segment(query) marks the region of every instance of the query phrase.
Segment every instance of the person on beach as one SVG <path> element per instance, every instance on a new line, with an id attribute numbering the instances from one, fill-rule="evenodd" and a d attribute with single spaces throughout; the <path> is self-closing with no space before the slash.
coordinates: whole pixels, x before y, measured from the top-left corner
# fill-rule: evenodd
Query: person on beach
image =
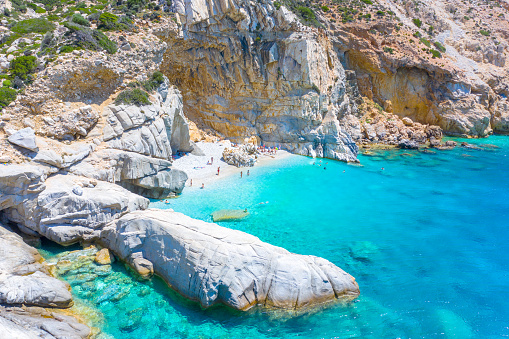
<path id="1" fill-rule="evenodd" d="M 217 171 L 217 175 L 221 174 L 220 173 L 220 168 L 218 165 Z"/>
<path id="2" fill-rule="evenodd" d="M 211 157 L 211 166 L 213 163 L 213 157 Z"/>
<path id="3" fill-rule="evenodd" d="M 190 187 L 192 187 L 192 179 L 190 179 Z"/>
<path id="4" fill-rule="evenodd" d="M 247 176 L 251 175 L 250 174 L 250 171 L 248 169 L 247 171 Z"/>
<path id="5" fill-rule="evenodd" d="M 240 173 L 240 178 L 242 178 L 243 174 L 242 170 Z"/>
<path id="6" fill-rule="evenodd" d="M 202 183 L 201 189 L 204 189 L 204 183 Z"/>

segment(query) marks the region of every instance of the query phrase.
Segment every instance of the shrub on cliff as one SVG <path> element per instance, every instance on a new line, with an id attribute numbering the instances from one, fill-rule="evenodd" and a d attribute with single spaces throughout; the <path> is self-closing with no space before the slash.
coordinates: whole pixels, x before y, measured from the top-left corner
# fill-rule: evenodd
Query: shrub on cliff
<path id="1" fill-rule="evenodd" d="M 138 106 L 151 104 L 150 103 L 147 92 L 137 88 L 133 89 L 128 89 L 121 92 L 114 101 L 116 105 L 125 104 L 129 105 L 133 104 Z"/>
<path id="2" fill-rule="evenodd" d="M 10 66 L 10 71 L 12 79 L 17 77 L 24 81 L 30 80 L 30 75 L 35 72 L 37 66 L 37 58 L 34 56 L 19 56 L 11 61 Z"/>
<path id="3" fill-rule="evenodd" d="M 98 28 L 106 30 L 115 30 L 117 26 L 118 18 L 116 15 L 106 12 L 100 15 L 98 19 L 99 23 L 98 24 Z"/>
<path id="4" fill-rule="evenodd" d="M 80 25 L 89 27 L 90 26 L 90 22 L 86 19 L 80 14 L 74 14 L 71 19 L 72 22 Z"/>
<path id="5" fill-rule="evenodd" d="M 420 28 L 422 25 L 422 21 L 419 19 L 415 18 L 414 20 L 413 18 L 413 23 L 418 27 Z"/>
<path id="6" fill-rule="evenodd" d="M 147 91 L 150 92 L 154 90 L 160 86 L 164 81 L 164 77 L 162 73 L 158 71 L 155 71 L 148 80 L 142 83 L 143 88 Z"/>
<path id="7" fill-rule="evenodd" d="M 17 22 L 11 29 L 14 32 L 22 34 L 33 33 L 38 33 L 43 34 L 49 31 L 54 31 L 55 25 L 47 20 L 43 18 L 32 18 L 34 19 L 29 19 Z"/>
<path id="8" fill-rule="evenodd" d="M 438 50 L 443 53 L 444 52 L 446 52 L 446 49 L 440 42 L 436 41 L 438 42 L 434 42 L 434 45 L 437 49 Z"/>
<path id="9" fill-rule="evenodd" d="M 10 103 L 16 99 L 17 92 L 14 90 L 5 86 L 0 88 L 0 107 L 5 107 L 9 105 Z"/>

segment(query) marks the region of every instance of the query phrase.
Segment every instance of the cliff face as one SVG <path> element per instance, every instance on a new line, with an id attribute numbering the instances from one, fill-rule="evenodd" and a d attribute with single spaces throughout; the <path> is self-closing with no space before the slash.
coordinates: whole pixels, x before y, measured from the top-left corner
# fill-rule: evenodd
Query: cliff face
<path id="1" fill-rule="evenodd" d="M 388 102 L 392 111 L 400 117 L 408 117 L 417 122 L 440 126 L 446 134 L 481 137 L 494 133 L 508 133 L 507 92 L 507 48 L 508 44 L 507 3 L 498 1 L 472 1 L 465 3 L 449 0 L 432 0 L 411 2 L 398 0 L 379 0 L 370 5 L 355 7 L 351 1 L 346 4 L 347 13 L 358 12 L 357 16 L 349 17 L 326 1 L 323 3 L 331 6 L 331 10 L 323 14 L 327 29 L 334 35 L 333 42 L 344 56 L 342 60 L 346 67 L 355 71 L 361 94 L 373 100 L 385 108 Z"/>
<path id="2" fill-rule="evenodd" d="M 284 4 L 277 9 L 271 1 L 214 1 L 206 3 L 190 0 L 182 0 L 172 3 L 177 21 L 156 33 L 169 45 L 161 69 L 182 91 L 187 115 L 224 136 L 239 140 L 256 134 L 267 145 L 281 145 L 296 153 L 322 156 L 351 161 L 357 150 L 351 140 L 362 140 L 365 129 L 360 120 L 367 112 L 358 110 L 359 95 L 375 102 L 385 111 L 418 123 L 440 126 L 446 134 L 481 137 L 509 131 L 507 107 L 507 24 L 505 3 L 480 1 L 463 5 L 450 0 L 407 1 L 379 0 L 370 2 L 345 1 L 340 5 L 330 1 L 303 3 L 313 10 L 323 28 L 306 27 Z M 344 74 L 353 71 L 353 86 Z"/>
<path id="3" fill-rule="evenodd" d="M 240 141 L 253 135 L 259 137 L 263 143 L 269 146 L 279 145 L 296 153 L 322 156 L 355 162 L 357 149 L 350 136 L 339 126 L 339 118 L 357 108 L 346 94 L 345 73 L 332 44 L 325 34 L 302 25 L 294 14 L 283 7 L 275 9 L 271 1 L 252 2 L 248 1 L 229 2 L 213 1 L 207 4 L 196 1 L 175 1 L 172 8 L 177 14 L 177 24 L 169 25 L 156 32 L 168 45 L 161 67 L 162 72 L 182 91 L 186 113 L 189 117 L 229 138 Z"/>

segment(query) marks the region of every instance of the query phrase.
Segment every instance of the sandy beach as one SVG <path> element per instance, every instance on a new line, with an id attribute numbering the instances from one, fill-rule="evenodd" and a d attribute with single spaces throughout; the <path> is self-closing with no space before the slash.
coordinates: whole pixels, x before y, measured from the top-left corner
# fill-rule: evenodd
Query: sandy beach
<path id="1" fill-rule="evenodd" d="M 222 155 L 224 148 L 231 147 L 231 143 L 228 139 L 214 143 L 206 142 L 200 142 L 196 143 L 205 155 L 201 156 L 194 155 L 190 153 L 178 158 L 173 161 L 173 167 L 186 172 L 189 178 L 185 187 L 189 187 L 192 179 L 192 187 L 200 187 L 202 183 L 206 186 L 211 183 L 218 180 L 223 179 L 232 175 L 240 175 L 241 170 L 246 175 L 247 170 L 252 170 L 258 167 L 269 164 L 274 161 L 286 158 L 293 155 L 284 150 L 277 151 L 277 155 L 259 154 L 258 159 L 254 167 L 243 167 L 239 168 L 228 164 L 222 160 Z M 206 165 L 213 158 L 213 164 Z M 217 176 L 217 170 L 220 166 L 220 174 Z"/>

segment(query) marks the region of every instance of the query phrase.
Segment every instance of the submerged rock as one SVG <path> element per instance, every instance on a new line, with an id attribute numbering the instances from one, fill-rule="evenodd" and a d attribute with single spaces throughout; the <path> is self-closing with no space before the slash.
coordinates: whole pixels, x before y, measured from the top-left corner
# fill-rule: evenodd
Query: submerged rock
<path id="1" fill-rule="evenodd" d="M 248 216 L 249 216 L 249 212 L 246 211 L 248 210 L 238 210 L 224 209 L 222 210 L 216 211 L 212 213 L 212 217 L 214 222 L 230 220 L 235 220 L 242 219 Z"/>
<path id="2" fill-rule="evenodd" d="M 194 219 L 173 211 L 150 209 L 130 213 L 106 226 L 101 233 L 101 241 L 122 258 L 133 265 L 135 260 L 143 259 L 151 262 L 155 273 L 159 274 L 178 292 L 206 307 L 221 303 L 240 310 L 246 310 L 257 304 L 281 308 L 299 308 L 338 299 L 349 300 L 356 298 L 359 294 L 359 288 L 353 277 L 325 259 L 316 257 L 293 254 L 282 248 L 270 245 L 249 234 Z"/>

